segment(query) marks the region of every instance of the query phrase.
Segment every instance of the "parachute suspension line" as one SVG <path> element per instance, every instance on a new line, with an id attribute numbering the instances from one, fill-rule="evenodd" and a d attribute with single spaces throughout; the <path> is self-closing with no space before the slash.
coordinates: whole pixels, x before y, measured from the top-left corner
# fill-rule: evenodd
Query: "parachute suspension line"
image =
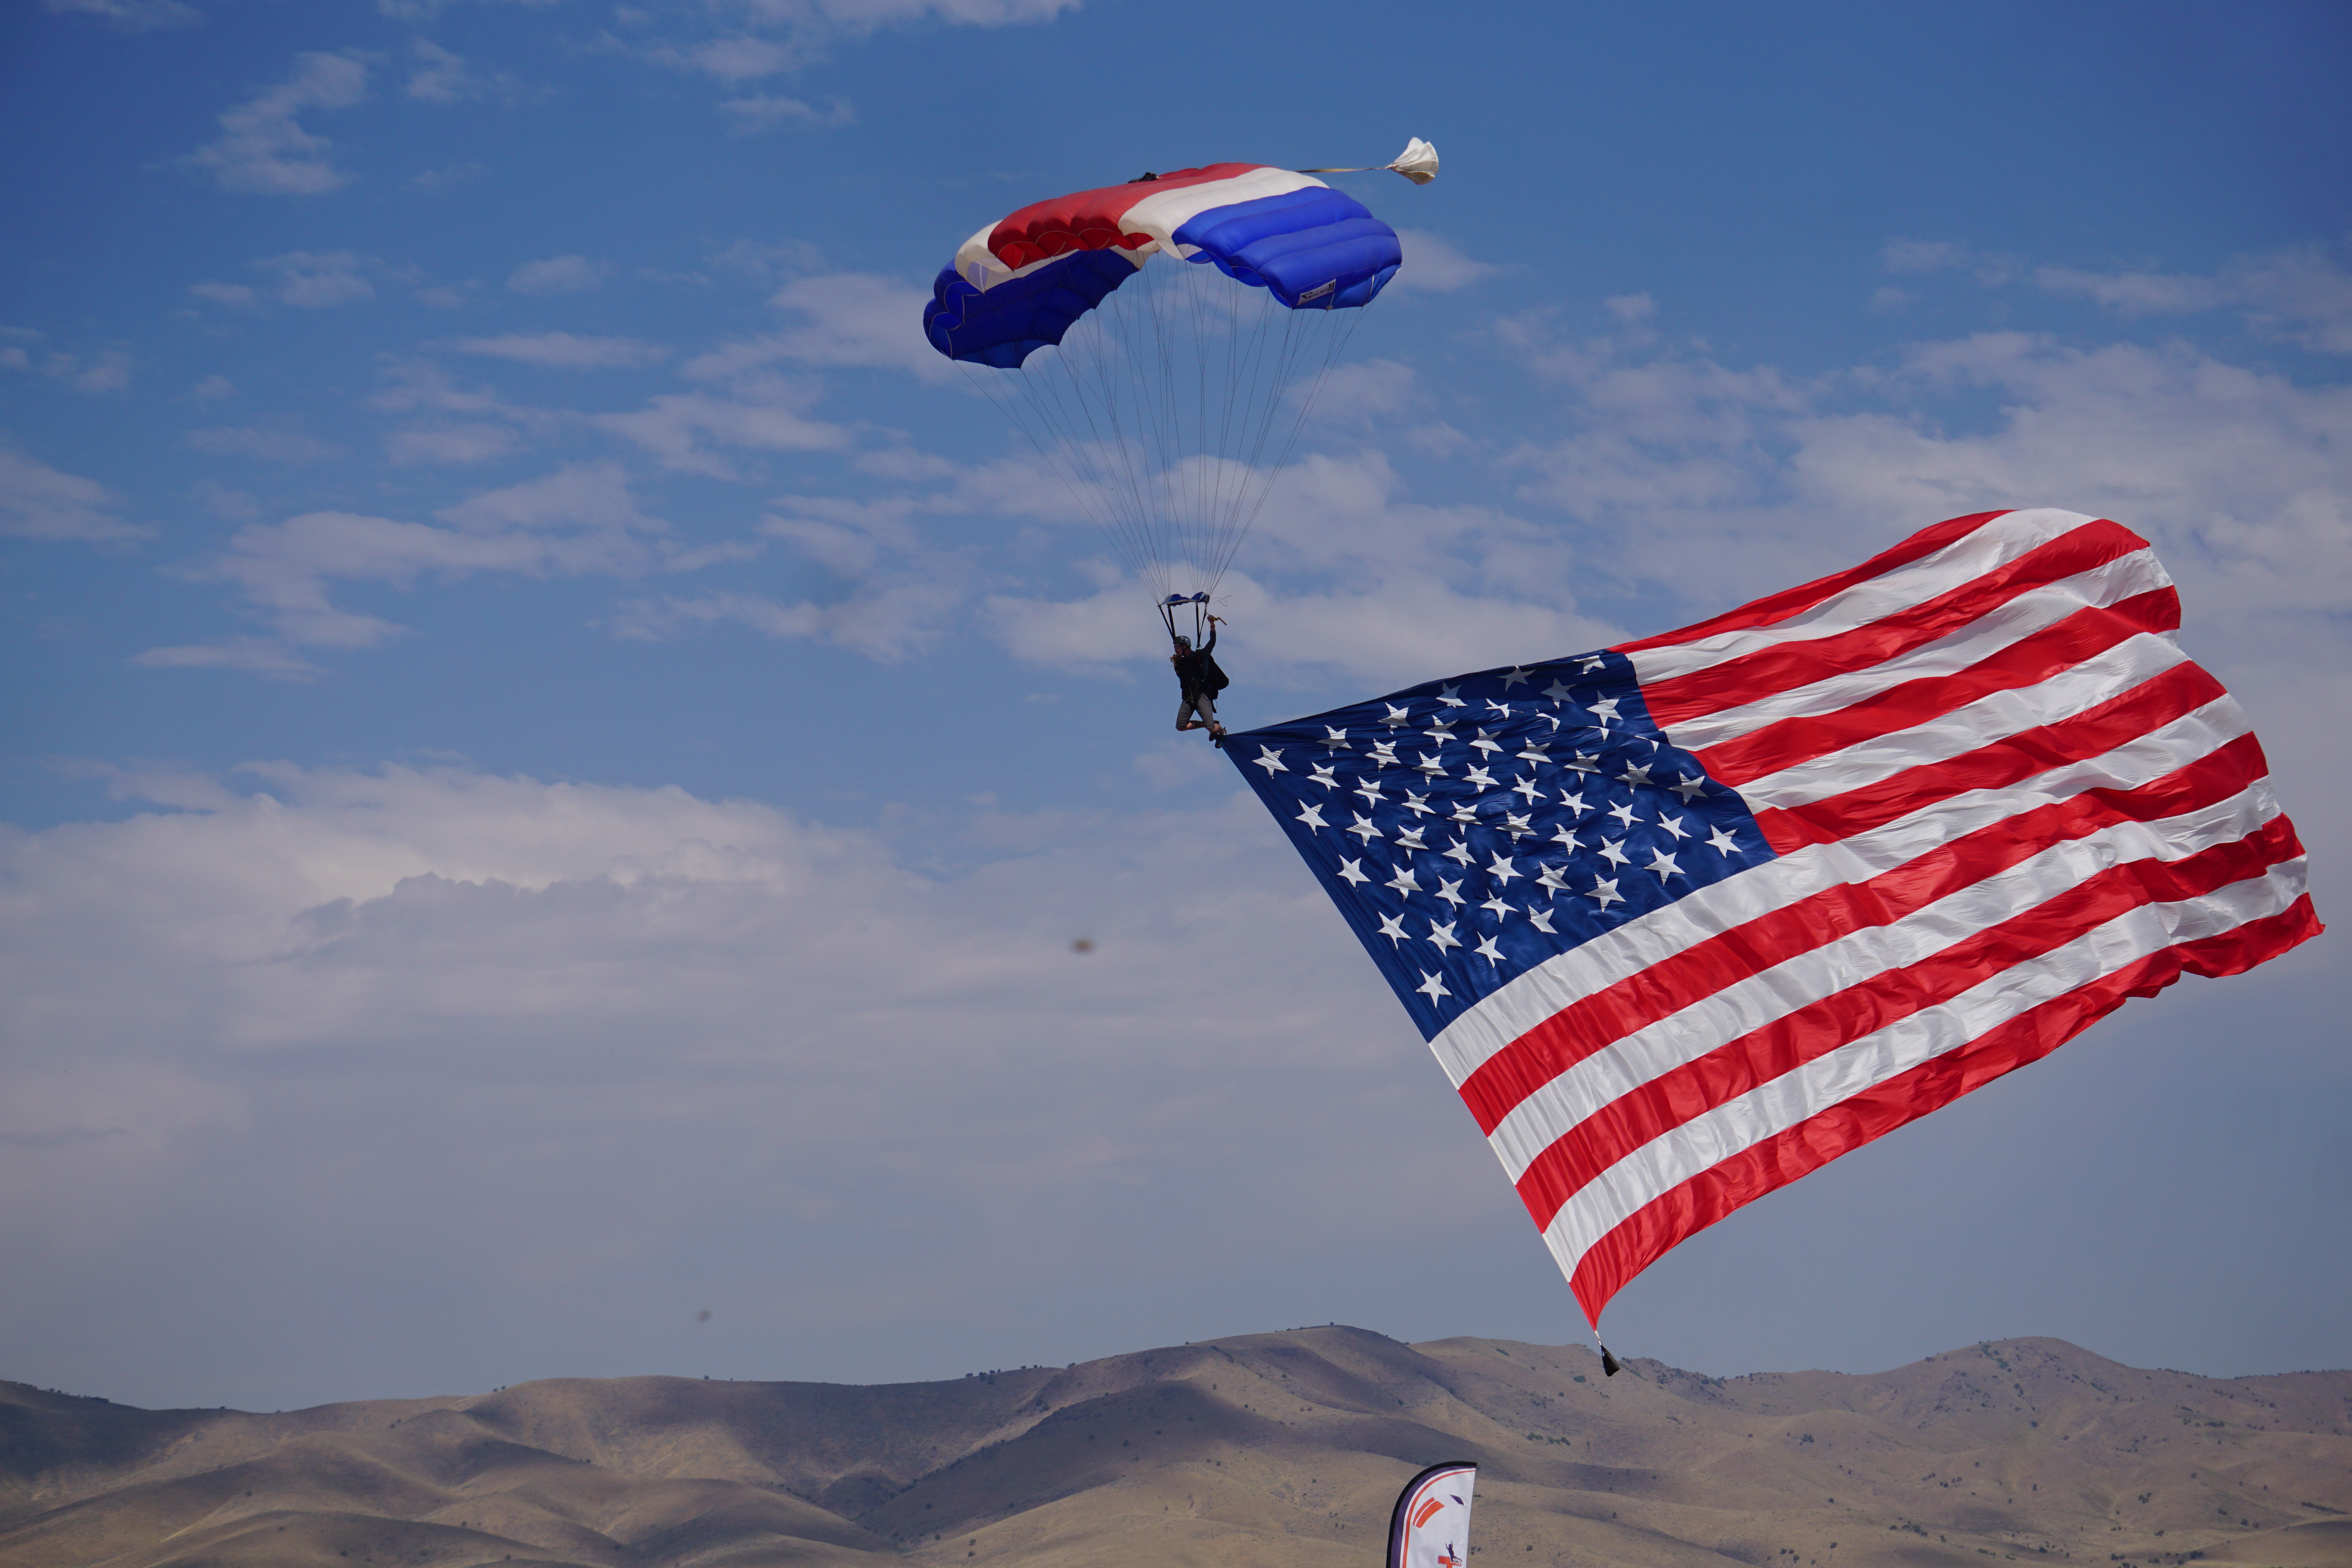
<path id="1" fill-rule="evenodd" d="M 1138 359 L 1136 368 L 1139 386 L 1157 394 L 1139 398 L 1152 415 L 1150 458 L 1162 507 L 1161 516 L 1180 531 L 1185 510 L 1179 489 L 1182 481 L 1177 468 L 1182 444 L 1181 438 L 1181 406 L 1176 395 L 1176 366 L 1162 288 L 1149 288 L 1143 300 L 1149 310 L 1153 351 L 1149 360 Z M 1171 570 L 1181 563 L 1181 551 L 1168 563 Z M 1162 268 L 1178 264 L 1173 259 L 1161 264 Z"/>
<path id="2" fill-rule="evenodd" d="M 1015 402 L 993 384 L 992 378 L 997 373 L 975 366 L 968 362 L 956 362 L 961 366 L 969 383 L 980 390 L 1030 442 L 1066 489 L 1082 515 L 1087 510 L 1087 501 L 1066 466 L 1057 460 Z"/>
<path id="3" fill-rule="evenodd" d="M 1212 589 L 1230 560 L 1231 551 L 1231 521 L 1246 501 L 1254 482 L 1263 487 L 1252 458 L 1260 443 L 1250 440 L 1253 431 L 1261 437 L 1272 414 L 1271 396 L 1278 392 L 1281 353 L 1268 354 L 1273 323 L 1269 312 L 1279 307 L 1264 290 L 1252 289 L 1250 303 L 1255 310 L 1245 330 L 1236 319 L 1228 372 L 1227 422 L 1219 447 L 1220 481 L 1216 506 L 1220 513 L 1203 543 L 1214 559 L 1205 563 Z M 1285 309 L 1282 336 L 1286 342 L 1296 324 L 1290 318 L 1300 313 Z M 1244 443 L 1251 447 L 1250 457 L 1234 449 Z M 1236 314 L 1244 308 L 1237 300 L 1232 307 Z"/>
<path id="4" fill-rule="evenodd" d="M 1284 312 L 1280 346 L 1273 355 L 1263 388 L 1253 386 L 1253 405 L 1262 395 L 1267 404 L 1265 416 L 1254 423 L 1255 437 L 1244 460 L 1245 485 L 1253 478 L 1255 482 L 1255 504 L 1249 507 L 1253 520 L 1275 478 L 1260 467 L 1276 416 L 1274 405 L 1289 378 L 1296 352 L 1307 330 L 1300 319 L 1307 312 L 1294 310 Z M 1228 524 L 1228 556 L 1240 543 L 1241 510 L 1251 499 L 1246 492 L 1235 498 L 1234 516 Z"/>
<path id="5" fill-rule="evenodd" d="M 1213 264 L 1158 256 L 1065 334 L 1061 344 L 1039 349 L 1018 374 L 970 367 L 968 373 L 1045 460 L 1083 514 L 1093 520 L 1135 576 L 1154 589 L 1156 597 L 1214 591 L 1267 501 L 1273 485 L 1295 452 L 1324 384 L 1358 324 L 1357 311 L 1286 308 L 1269 290 L 1233 279 Z M 1009 385 L 989 378 L 1015 374 Z"/>
<path id="6" fill-rule="evenodd" d="M 1030 438 L 1079 502 L 1080 513 L 1095 516 L 1103 531 L 1138 570 L 1147 572 L 1151 556 L 1149 535 L 1135 504 L 1131 483 L 1123 487 L 1103 462 L 1105 446 L 1118 445 L 1124 456 L 1124 442 L 1108 442 L 1088 399 L 1078 395 L 1075 379 L 1086 367 L 1075 360 L 1021 375 L 1015 384 L 1030 412 L 1052 440 L 1043 439 L 1011 398 L 998 398 L 999 404 Z M 978 372 L 994 396 L 994 384 L 984 380 L 991 373 Z"/>
<path id="7" fill-rule="evenodd" d="M 1134 356 L 1118 352 L 1126 344 L 1115 340 L 1097 319 L 1095 331 L 1080 333 L 1077 352 L 1065 358 L 1059 354 L 1042 384 L 1060 402 L 1066 391 L 1051 370 L 1066 370 L 1072 384 L 1066 391 L 1085 420 L 1091 438 L 1089 458 L 1097 460 L 1106 447 L 1117 460 L 1118 473 L 1104 473 L 1106 499 L 1118 505 L 1121 547 L 1139 574 L 1157 579 L 1161 594 L 1169 592 L 1164 566 L 1156 571 L 1161 552 L 1156 549 L 1155 510 L 1148 494 L 1146 477 L 1138 470 L 1139 455 L 1127 437 L 1126 380 L 1116 362 L 1124 357 L 1131 370 Z M 1114 310 L 1109 318 L 1112 327 L 1125 326 L 1125 313 Z M 1098 404 L 1103 413 L 1098 426 L 1095 410 Z"/>
<path id="8" fill-rule="evenodd" d="M 1272 472 L 1277 476 L 1295 449 L 1323 386 L 1360 322 L 1360 310 L 1351 310 L 1345 324 L 1328 334 L 1328 343 L 1313 380 L 1300 397 L 1300 411 L 1281 450 L 1274 463 Z M 1269 478 L 1234 537 L 1232 548 L 1236 551 L 1248 532 L 1269 495 L 1273 479 Z"/>
<path id="9" fill-rule="evenodd" d="M 1106 452 L 1117 459 L 1118 472 L 1105 472 L 1106 499 L 1117 506 L 1121 525 L 1132 533 L 1131 553 L 1149 559 L 1150 509 L 1136 470 L 1134 451 L 1126 438 L 1122 407 L 1124 386 L 1112 372 L 1111 361 L 1116 346 L 1106 342 L 1100 331 L 1083 336 L 1075 353 L 1059 354 L 1043 384 L 1060 402 L 1066 393 L 1087 422 L 1091 459 L 1099 460 Z M 1071 384 L 1066 389 L 1051 370 L 1066 372 Z"/>

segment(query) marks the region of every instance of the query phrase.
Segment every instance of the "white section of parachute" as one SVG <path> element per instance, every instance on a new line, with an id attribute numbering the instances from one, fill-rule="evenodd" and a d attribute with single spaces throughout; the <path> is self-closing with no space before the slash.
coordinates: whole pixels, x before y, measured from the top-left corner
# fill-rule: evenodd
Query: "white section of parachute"
<path id="1" fill-rule="evenodd" d="M 1238 175 L 1154 194 L 1142 191 L 1118 221 L 1123 235 L 1150 235 L 1150 242 L 1133 248 L 1118 247 L 1117 251 L 1139 268 L 1152 255 L 1164 250 L 1189 259 L 1196 247 L 1176 246 L 1173 234 L 1202 211 L 1323 186 L 1324 183 L 1300 172 L 1262 166 Z M 1063 257 L 1045 258 L 1017 269 L 1009 268 L 989 249 L 989 242 L 997 226 L 992 224 L 966 241 L 956 252 L 955 268 L 967 282 L 983 291 Z"/>

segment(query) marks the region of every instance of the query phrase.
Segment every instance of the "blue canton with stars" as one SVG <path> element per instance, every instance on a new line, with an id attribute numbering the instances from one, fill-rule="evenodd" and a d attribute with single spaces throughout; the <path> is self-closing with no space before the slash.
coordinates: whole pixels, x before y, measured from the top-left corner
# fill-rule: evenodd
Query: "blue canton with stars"
<path id="1" fill-rule="evenodd" d="M 1320 879 L 1427 1038 L 1525 971 L 1645 913 L 1775 857 L 1740 795 L 1706 776 L 1692 754 L 1670 745 L 1651 720 L 1629 660 L 1602 651 L 1432 683 L 1292 722 L 1231 734 L 1224 748 Z"/>

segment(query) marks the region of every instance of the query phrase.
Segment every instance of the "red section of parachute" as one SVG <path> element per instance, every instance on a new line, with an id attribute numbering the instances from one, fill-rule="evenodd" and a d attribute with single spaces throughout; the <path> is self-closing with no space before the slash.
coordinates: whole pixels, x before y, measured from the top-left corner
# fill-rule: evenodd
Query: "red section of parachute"
<path id="1" fill-rule="evenodd" d="M 1150 236 L 1126 234 L 1121 222 L 1126 213 L 1144 199 L 1174 189 L 1232 178 L 1265 165 L 1227 163 L 1173 172 L 1152 180 L 1074 193 L 1033 204 L 1003 218 L 990 234 L 989 248 L 1005 266 L 1014 269 L 1068 252 L 1118 247 L 1131 249 L 1150 242 Z"/>

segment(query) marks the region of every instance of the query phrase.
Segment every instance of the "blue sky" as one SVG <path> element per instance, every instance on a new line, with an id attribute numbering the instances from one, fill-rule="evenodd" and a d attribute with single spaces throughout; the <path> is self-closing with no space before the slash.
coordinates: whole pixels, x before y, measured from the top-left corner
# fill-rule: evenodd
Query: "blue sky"
<path id="1" fill-rule="evenodd" d="M 2253 710 L 2330 916 L 2352 669 L 2352 184 L 2344 177 L 2352 24 L 2331 6 L 1520 7 L 1466 21 L 1418 7 L 1156 6 L 1104 0 L 19 0 L 0 13 L 0 1374 L 139 1401 L 261 1405 L 638 1371 L 869 1379 L 929 1376 L 1329 1319 L 1399 1333 L 1578 1338 L 1576 1310 L 1468 1119 L 1307 875 L 1199 738 L 1172 735 L 1150 614 L 993 410 L 920 342 L 917 307 L 959 240 L 1027 200 L 1187 163 L 1376 163 L 1421 134 L 1445 158 L 1435 184 L 1346 178 L 1408 243 L 1229 578 L 1229 719 L 1266 722 L 1443 674 L 1651 633 L 1852 562 L 1943 516 L 2021 503 L 2105 513 L 2154 538 L 2184 590 L 2188 644 Z M 1618 1299 L 1612 1342 L 1706 1370 L 1882 1365 L 1983 1336 L 2055 1332 L 2126 1359 L 2228 1373 L 2352 1362 L 2352 1100 L 2327 937 L 2251 978 L 2187 986 L 1696 1238 Z"/>

